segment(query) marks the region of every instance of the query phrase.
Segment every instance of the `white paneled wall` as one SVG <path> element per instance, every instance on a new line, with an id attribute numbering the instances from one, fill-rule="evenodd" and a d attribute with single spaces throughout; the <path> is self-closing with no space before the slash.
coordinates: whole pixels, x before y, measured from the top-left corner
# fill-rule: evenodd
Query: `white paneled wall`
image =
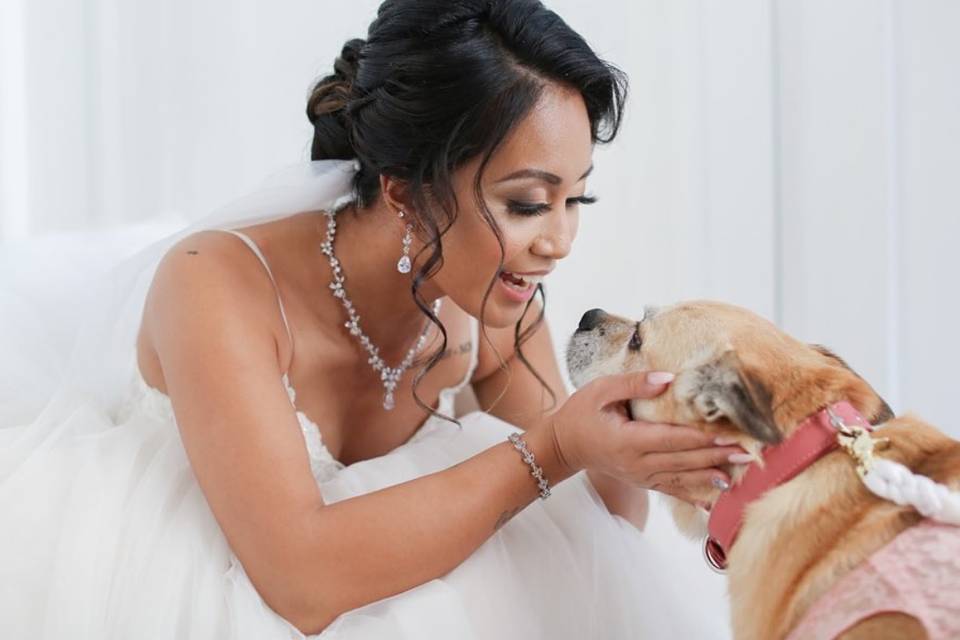
<path id="1" fill-rule="evenodd" d="M 559 355 L 584 310 L 598 306 L 626 315 L 640 315 L 643 305 L 696 297 L 720 298 L 750 307 L 804 340 L 830 345 L 875 385 L 898 411 L 912 410 L 960 437 L 949 407 L 960 305 L 956 295 L 960 129 L 960 91 L 956 62 L 960 57 L 960 4 L 953 0 L 667 0 L 599 1 L 549 1 L 602 55 L 628 71 L 632 89 L 623 133 L 613 146 L 598 148 L 589 189 L 601 198 L 597 205 L 584 208 L 576 247 L 549 283 L 548 314 Z M 345 39 L 363 35 L 379 2 L 257 1 L 3 0 L 0 15 L 0 240 L 64 230 L 109 227 L 172 213 L 194 216 L 255 184 L 266 172 L 307 155 L 311 130 L 302 110 L 313 79 L 327 72 Z"/>
<path id="2" fill-rule="evenodd" d="M 960 345 L 952 338 L 960 321 L 960 302 L 956 293 L 960 262 L 953 240 L 960 235 L 960 118 L 960 84 L 955 63 L 960 59 L 960 4 L 947 0 L 842 0 L 700 2 L 664 0 L 627 3 L 617 9 L 620 29 L 609 28 L 610 12 L 592 13 L 587 38 L 627 70 L 633 85 L 627 125 L 615 148 L 598 150 L 598 172 L 591 185 L 604 202 L 584 211 L 577 248 L 558 270 L 548 313 L 560 355 L 582 312 L 597 305 L 625 315 L 639 315 L 643 305 L 699 297 L 723 299 L 753 308 L 801 339 L 829 345 L 875 386 L 897 412 L 912 411 L 960 438 L 951 409 L 953 362 L 960 360 Z M 554 3 L 579 27 L 578 3 Z"/>
<path id="3" fill-rule="evenodd" d="M 778 63 L 780 196 L 783 327 L 799 337 L 831 345 L 895 404 L 900 385 L 886 338 L 895 328 L 900 310 L 891 297 L 896 295 L 896 273 L 887 266 L 898 258 L 888 239 L 899 212 L 889 185 L 896 180 L 894 101 L 890 83 L 896 82 L 886 53 L 893 44 L 888 23 L 890 4 L 861 0 L 834 3 L 817 0 L 779 3 L 776 25 L 780 36 Z"/>
<path id="4" fill-rule="evenodd" d="M 894 274 L 899 284 L 897 304 L 902 318 L 890 345 L 898 361 L 903 408 L 913 410 L 960 437 L 960 426 L 949 402 L 954 393 L 954 366 L 960 359 L 960 342 L 957 338 L 960 321 L 960 252 L 956 243 L 960 235 L 960 74 L 957 63 L 960 58 L 960 3 L 945 0 L 897 4 L 896 14 L 898 46 L 891 60 L 898 82 L 896 96 L 898 103 L 896 124 L 898 160 L 894 193 L 897 201 Z"/>
<path id="5" fill-rule="evenodd" d="M 957 220 L 960 134 L 960 93 L 956 65 L 960 50 L 955 34 L 960 24 L 960 4 L 948 1 L 809 1 L 778 4 L 780 129 L 783 327 L 801 338 L 829 343 L 877 387 L 897 411 L 912 411 L 960 437 L 948 400 L 953 395 L 952 362 L 960 358 L 960 348 L 953 336 L 960 314 L 956 283 L 960 262 L 952 243 L 960 228 Z"/>

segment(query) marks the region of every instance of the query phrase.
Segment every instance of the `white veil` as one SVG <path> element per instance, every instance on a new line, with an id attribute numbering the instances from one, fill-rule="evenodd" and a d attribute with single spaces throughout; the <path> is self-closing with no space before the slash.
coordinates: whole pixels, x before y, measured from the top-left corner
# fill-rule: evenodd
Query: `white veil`
<path id="1" fill-rule="evenodd" d="M 73 346 L 69 351 L 55 356 L 63 359 L 55 369 L 63 372 L 60 379 L 50 381 L 49 398 L 39 411 L 28 410 L 15 384 L 0 390 L 0 416 L 34 416 L 25 422 L 10 424 L 0 419 L 0 487 L 37 448 L 50 446 L 68 437 L 89 435 L 90 430 L 113 424 L 125 400 L 136 372 L 136 338 L 147 292 L 157 265 L 170 247 L 182 238 L 202 229 L 240 227 L 269 221 L 312 210 L 337 211 L 354 199 L 353 179 L 360 166 L 357 160 L 320 160 L 291 165 L 270 176 L 255 190 L 211 212 L 181 229 L 153 243 L 88 281 L 78 303 L 63 311 L 63 315 L 52 320 L 56 323 L 70 323 L 75 326 Z M 19 369 L 41 350 L 36 333 L 14 336 L 0 355 L 0 380 L 15 380 Z M 12 327 L 28 327 L 30 318 L 23 318 Z"/>

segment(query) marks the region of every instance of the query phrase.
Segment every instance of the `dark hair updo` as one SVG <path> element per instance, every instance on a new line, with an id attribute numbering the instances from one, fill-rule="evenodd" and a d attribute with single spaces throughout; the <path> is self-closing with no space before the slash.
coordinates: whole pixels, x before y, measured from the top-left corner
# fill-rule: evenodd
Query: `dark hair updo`
<path id="1" fill-rule="evenodd" d="M 627 91 L 626 75 L 598 57 L 580 35 L 537 0 L 385 0 L 369 27 L 366 39 L 349 39 L 334 64 L 334 73 L 316 82 L 305 110 L 314 127 L 311 159 L 358 159 L 361 165 L 353 183 L 359 209 L 374 203 L 379 195 L 381 173 L 407 183 L 415 209 L 409 214 L 427 239 L 423 250 L 431 254 L 413 277 L 412 294 L 419 308 L 442 330 L 443 344 L 417 376 L 413 388 L 439 359 L 447 344 L 447 333 L 417 289 L 443 266 L 442 237 L 456 219 L 458 206 L 451 182 L 451 172 L 482 153 L 481 164 L 474 182 L 474 199 L 501 246 L 501 263 L 503 267 L 503 237 L 484 201 L 480 180 L 491 155 L 536 103 L 546 85 L 556 82 L 579 91 L 586 105 L 593 142 L 610 142 L 618 131 Z M 534 324 L 521 333 L 520 326 L 535 296 L 529 302 L 515 329 L 516 354 L 555 399 L 555 395 L 524 357 L 520 347 L 543 319 L 543 308 Z M 481 329 L 483 312 L 495 281 L 488 286 L 481 310 Z M 421 408 L 434 412 L 413 393 Z M 431 201 L 424 194 L 423 186 L 430 185 Z M 546 305 L 543 284 L 537 288 Z"/>

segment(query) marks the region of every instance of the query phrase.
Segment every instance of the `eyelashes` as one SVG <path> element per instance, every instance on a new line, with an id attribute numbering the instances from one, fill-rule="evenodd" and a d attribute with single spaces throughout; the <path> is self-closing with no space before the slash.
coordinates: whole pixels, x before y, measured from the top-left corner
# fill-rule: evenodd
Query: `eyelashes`
<path id="1" fill-rule="evenodd" d="M 507 209 L 513 213 L 525 216 L 542 215 L 551 209 L 550 203 L 535 203 L 512 200 L 507 200 Z M 577 197 L 571 198 L 566 201 L 568 207 L 579 205 L 588 205 L 597 202 L 597 197 L 590 195 L 583 195 Z"/>

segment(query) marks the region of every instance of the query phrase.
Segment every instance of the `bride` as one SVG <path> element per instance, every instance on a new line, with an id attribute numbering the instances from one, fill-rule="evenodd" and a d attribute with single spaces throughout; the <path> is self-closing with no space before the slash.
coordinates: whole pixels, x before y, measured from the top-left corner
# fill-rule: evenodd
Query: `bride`
<path id="1" fill-rule="evenodd" d="M 35 420 L 3 427 L 0 449 L 0 637 L 7 638 L 383 638 L 662 638 L 694 635 L 695 625 L 670 583 L 670 573 L 642 536 L 649 487 L 684 498 L 693 485 L 728 481 L 718 465 L 737 449 L 715 446 L 692 428 L 631 422 L 621 408 L 627 397 L 653 397 L 668 387 L 670 373 L 648 372 L 601 378 L 567 396 L 543 318 L 544 278 L 571 250 L 582 208 L 595 200 L 585 190 L 594 144 L 614 139 L 627 88 L 621 71 L 602 61 L 560 18 L 533 0 L 386 0 L 364 39 L 347 41 L 331 75 L 317 82 L 306 109 L 315 129 L 311 161 L 276 174 L 258 190 L 133 256 L 90 287 L 65 377 Z M 454 396 L 469 383 L 483 409 L 453 419 Z"/>

